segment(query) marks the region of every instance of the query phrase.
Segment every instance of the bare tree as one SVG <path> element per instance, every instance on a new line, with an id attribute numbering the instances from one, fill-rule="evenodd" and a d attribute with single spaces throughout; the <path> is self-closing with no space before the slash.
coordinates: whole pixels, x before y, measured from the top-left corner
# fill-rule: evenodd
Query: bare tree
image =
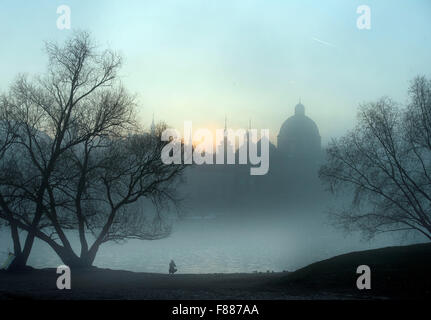
<path id="1" fill-rule="evenodd" d="M 423 77 L 417 77 L 412 83 L 410 89 L 410 104 L 405 108 L 400 108 L 387 97 L 375 103 L 370 103 L 362 106 L 359 113 L 359 123 L 355 130 L 343 137 L 332 141 L 327 150 L 328 163 L 320 169 L 320 177 L 325 181 L 332 191 L 343 190 L 351 190 L 353 195 L 350 207 L 336 214 L 336 221 L 349 230 L 356 229 L 371 237 L 378 233 L 394 231 L 416 231 L 431 240 L 431 90 L 431 82 Z"/>
<path id="2" fill-rule="evenodd" d="M 35 237 L 47 242 L 67 265 L 74 266 L 87 266 L 92 264 L 99 247 L 103 242 L 118 239 L 121 234 L 124 239 L 132 236 L 121 228 L 116 227 L 130 214 L 126 207 L 146 196 L 158 201 L 174 199 L 168 186 L 181 174 L 182 166 L 161 166 L 160 155 L 161 141 L 155 137 L 140 133 L 134 114 L 135 101 L 120 84 L 117 73 L 121 65 L 121 58 L 110 50 L 99 52 L 86 32 L 76 33 L 63 47 L 49 42 L 46 46 L 50 62 L 47 74 L 32 81 L 21 75 L 4 98 L 8 119 L 8 130 L 14 138 L 0 160 L 4 174 L 0 176 L 0 218 L 28 233 L 21 251 L 19 238 L 13 268 L 19 268 L 26 264 Z M 81 245 L 81 252 L 79 257 L 73 250 L 65 231 L 78 229 Z M 91 231 L 96 236 L 95 242 L 89 247 L 85 234 Z M 145 234 L 135 231 L 136 237 L 150 238 L 148 229 Z M 160 237 L 167 233 L 161 232 Z"/>
<path id="3" fill-rule="evenodd" d="M 10 107 L 5 96 L 2 96 L 0 102 L 0 171 L 0 183 L 5 180 L 10 181 L 12 176 L 14 175 L 13 171 L 4 169 L 14 168 L 11 163 L 11 159 L 6 160 L 6 154 L 13 144 L 17 137 L 16 133 L 16 123 L 15 123 L 9 119 Z M 22 250 L 19 238 L 19 231 L 17 225 L 11 221 L 3 221 L 9 225 L 14 248 L 14 255 L 20 255 Z M 0 194 L 0 214 L 7 216 L 11 220 L 12 216 L 9 207 L 17 204 L 13 196 L 7 205 L 3 196 L 5 189 Z M 4 212 L 3 208 L 7 208 Z M 3 164 L 7 163 L 7 165 Z"/>
<path id="4" fill-rule="evenodd" d="M 73 170 L 77 175 L 61 186 L 57 186 L 50 200 L 53 209 L 61 219 L 59 225 L 64 227 L 69 226 L 73 229 L 78 229 L 81 246 L 81 251 L 79 256 L 69 247 L 64 245 L 56 249 L 62 260 L 70 266 L 86 267 L 91 266 L 101 245 L 108 241 L 123 241 L 129 239 L 153 240 L 165 237 L 171 232 L 170 225 L 164 218 L 162 212 L 163 207 L 171 204 L 176 207 L 179 201 L 176 197 L 176 184 L 184 169 L 184 165 L 165 165 L 161 160 L 161 151 L 166 143 L 161 141 L 161 133 L 165 126 L 160 126 L 156 134 L 140 133 L 124 136 L 106 137 L 93 139 L 76 148 L 70 158 Z M 143 199 L 151 200 L 156 210 L 152 211 L 143 203 Z M 91 244 L 88 235 L 92 236 Z M 72 216 L 67 212 L 73 212 Z"/>

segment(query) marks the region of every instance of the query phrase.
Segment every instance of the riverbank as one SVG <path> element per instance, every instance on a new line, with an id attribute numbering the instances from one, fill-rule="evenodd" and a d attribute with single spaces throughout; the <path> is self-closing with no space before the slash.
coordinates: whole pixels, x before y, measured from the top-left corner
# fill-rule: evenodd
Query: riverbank
<path id="1" fill-rule="evenodd" d="M 153 273 L 138 273 L 126 271 L 94 268 L 83 270 L 72 270 L 72 289 L 68 291 L 59 291 L 56 287 L 57 274 L 55 269 L 38 269 L 17 273 L 0 272 L 0 299 L 79 299 L 89 299 L 93 300 L 104 299 L 178 299 L 186 300 L 201 299 L 257 299 L 261 300 L 308 299 L 376 299 L 399 298 L 426 298 L 431 296 L 431 243 L 416 245 L 384 248 L 350 253 L 315 263 L 294 272 L 268 273 L 202 274 L 177 274 L 173 275 Z M 356 267 L 365 264 L 371 268 L 372 289 L 359 291 L 356 287 Z"/>

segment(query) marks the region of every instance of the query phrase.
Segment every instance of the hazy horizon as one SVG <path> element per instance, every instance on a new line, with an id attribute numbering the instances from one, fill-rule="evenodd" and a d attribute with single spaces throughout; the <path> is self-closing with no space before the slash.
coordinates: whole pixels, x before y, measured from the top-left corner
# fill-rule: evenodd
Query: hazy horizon
<path id="1" fill-rule="evenodd" d="M 401 103 L 406 102 L 409 81 L 418 74 L 429 75 L 429 63 L 431 56 L 429 36 L 431 3 L 427 1 L 392 1 L 390 6 L 378 1 L 370 1 L 366 3 L 371 9 L 371 30 L 359 30 L 356 26 L 356 8 L 362 3 L 351 1 L 330 1 L 319 3 L 307 1 L 234 1 L 202 2 L 194 0 L 181 2 L 129 1 L 125 4 L 118 1 L 93 1 L 83 4 L 76 1 L 45 1 L 34 2 L 15 1 L 0 3 L 0 34 L 8 45 L 2 52 L 0 92 L 4 92 L 18 73 L 38 74 L 44 71 L 47 64 L 46 55 L 43 51 L 43 41 L 57 40 L 61 42 L 75 30 L 88 30 L 101 46 L 117 50 L 125 57 L 122 78 L 126 88 L 137 95 L 141 120 L 149 127 L 154 112 L 156 121 L 164 121 L 181 131 L 185 120 L 193 120 L 194 127 L 223 128 L 226 115 L 229 128 L 247 128 L 250 119 L 254 128 L 269 128 L 271 141 L 275 143 L 280 126 L 294 111 L 294 107 L 300 99 L 306 108 L 306 112 L 318 125 L 324 146 L 333 137 L 341 135 L 354 126 L 357 107 L 361 103 L 374 100 L 386 95 Z M 63 3 L 71 7 L 72 30 L 59 30 L 55 27 L 57 7 Z"/>

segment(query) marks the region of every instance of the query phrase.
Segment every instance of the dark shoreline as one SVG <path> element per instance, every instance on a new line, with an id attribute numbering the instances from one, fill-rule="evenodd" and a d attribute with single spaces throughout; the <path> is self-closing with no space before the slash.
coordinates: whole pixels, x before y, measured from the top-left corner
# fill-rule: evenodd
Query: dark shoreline
<path id="1" fill-rule="evenodd" d="M 24 300 L 45 299 L 52 300 L 142 300 L 146 299 L 153 300 L 250 300 L 355 299 L 424 299 L 431 297 L 431 243 L 385 248 L 349 253 L 318 262 L 293 272 L 269 273 L 201 274 L 177 274 L 173 275 L 153 273 L 138 273 L 127 271 L 94 268 L 82 270 L 72 270 L 72 289 L 61 291 L 56 288 L 56 269 L 34 269 L 26 271 L 10 273 L 5 271 L 0 271 L 0 299 Z M 357 290 L 356 285 L 356 267 L 363 264 L 369 265 L 372 272 L 372 290 Z"/>

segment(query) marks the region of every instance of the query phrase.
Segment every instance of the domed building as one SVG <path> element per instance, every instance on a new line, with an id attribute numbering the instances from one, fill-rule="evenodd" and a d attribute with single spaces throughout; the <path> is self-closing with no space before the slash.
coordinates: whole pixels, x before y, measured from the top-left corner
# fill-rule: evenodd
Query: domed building
<path id="1" fill-rule="evenodd" d="M 305 115 L 305 106 L 299 102 L 295 107 L 295 114 L 287 119 L 281 126 L 277 139 L 277 148 L 280 156 L 285 159 L 306 161 L 309 160 L 312 162 L 316 161 L 320 158 L 321 152 L 321 139 L 318 128 L 315 122 Z"/>
<path id="2" fill-rule="evenodd" d="M 281 207 L 284 211 L 287 205 L 298 206 L 304 204 L 317 203 L 321 193 L 318 175 L 318 169 L 322 162 L 321 138 L 316 123 L 305 115 L 305 106 L 299 102 L 295 107 L 295 113 L 282 124 L 277 139 L 277 147 L 264 137 L 256 142 L 257 155 L 261 156 L 261 146 L 264 141 L 268 143 L 269 161 L 269 172 L 264 175 L 250 175 L 250 170 L 252 166 L 248 152 L 250 145 L 246 143 L 236 147 L 236 143 L 230 144 L 225 134 L 224 144 L 218 146 L 224 154 L 225 164 L 227 159 L 226 154 L 227 148 L 234 148 L 236 165 L 220 165 L 216 164 L 190 166 L 186 172 L 187 183 L 181 190 L 183 198 L 188 200 L 183 205 L 199 215 L 209 210 L 216 214 L 249 214 L 249 212 L 271 212 L 272 208 Z M 247 164 L 240 164 L 239 160 L 241 154 L 247 154 Z M 249 141 L 249 131 L 245 131 L 244 141 Z M 225 130 L 227 130 L 227 124 L 225 119 Z"/>

